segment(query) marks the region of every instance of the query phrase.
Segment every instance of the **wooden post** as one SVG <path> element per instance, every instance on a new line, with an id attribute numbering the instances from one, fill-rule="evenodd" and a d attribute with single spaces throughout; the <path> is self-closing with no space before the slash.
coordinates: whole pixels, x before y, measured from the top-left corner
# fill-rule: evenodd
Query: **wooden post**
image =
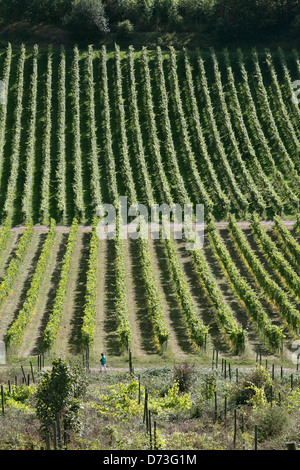
<path id="1" fill-rule="evenodd" d="M 68 431 L 64 430 L 64 446 L 66 451 L 67 449 L 68 441 L 68 437 L 67 432 Z"/>
<path id="2" fill-rule="evenodd" d="M 270 388 L 271 398 L 271 408 L 273 405 L 273 388 L 272 384 Z"/>
<path id="3" fill-rule="evenodd" d="M 238 383 L 238 368 L 236 368 L 236 383 Z"/>
<path id="4" fill-rule="evenodd" d="M 236 443 L 237 427 L 237 421 L 236 408 L 234 408 L 234 429 L 233 444 L 234 448 L 236 447 Z"/>
<path id="5" fill-rule="evenodd" d="M 145 391 L 145 395 L 144 410 L 143 422 L 145 422 L 147 420 L 146 416 L 147 416 L 148 398 L 148 392 L 146 388 Z"/>
<path id="6" fill-rule="evenodd" d="M 140 377 L 140 373 L 138 377 L 139 381 L 138 396 L 138 404 L 140 404 L 141 398 L 141 388 Z"/>
<path id="7" fill-rule="evenodd" d="M 54 441 L 54 450 L 57 450 L 57 431 L 56 422 L 54 422 L 53 425 Z"/>
<path id="8" fill-rule="evenodd" d="M 33 383 L 35 383 L 35 379 L 33 367 L 31 360 L 30 362 L 31 369 L 32 379 Z"/>
<path id="9" fill-rule="evenodd" d="M 23 373 L 24 383 L 26 384 L 27 383 L 26 378 L 26 377 L 23 365 L 21 365 L 22 373 Z"/>
<path id="10" fill-rule="evenodd" d="M 226 427 L 227 410 L 227 396 L 225 396 L 224 401 L 224 421 Z"/>
<path id="11" fill-rule="evenodd" d="M 60 415 L 59 411 L 56 415 L 56 423 L 57 433 L 57 437 L 59 448 L 61 445 L 61 436 L 60 419 Z"/>
<path id="12" fill-rule="evenodd" d="M 46 448 L 47 450 L 51 450 L 50 439 L 50 434 L 49 429 L 46 434 Z"/>
<path id="13" fill-rule="evenodd" d="M 152 440 L 151 434 L 152 436 L 151 423 L 151 410 L 149 410 L 148 413 L 148 429 L 150 437 L 150 440 L 151 446 L 152 448 L 151 438 Z"/>
<path id="14" fill-rule="evenodd" d="M 3 385 L 1 385 L 1 398 L 2 410 L 2 414 L 6 413 L 5 412 L 4 403 L 4 392 Z"/>
<path id="15" fill-rule="evenodd" d="M 89 360 L 90 356 L 89 347 L 87 347 L 86 352 L 86 358 L 87 356 L 86 362 L 86 366 L 88 371 L 90 368 L 90 364 Z"/>
<path id="16" fill-rule="evenodd" d="M 253 450 L 258 450 L 258 427 L 259 426 L 255 425 L 255 441 L 254 445 L 255 443 L 255 449 Z"/>
<path id="17" fill-rule="evenodd" d="M 272 366 L 272 380 L 274 380 L 275 373 L 274 364 Z"/>
<path id="18" fill-rule="evenodd" d="M 153 436 L 154 440 L 153 444 L 154 444 L 153 448 L 154 446 L 153 450 L 157 450 L 157 430 L 156 419 L 154 422 L 154 434 Z"/>
<path id="19" fill-rule="evenodd" d="M 132 355 L 130 349 L 129 351 L 129 372 L 131 376 L 132 374 Z"/>
<path id="20" fill-rule="evenodd" d="M 215 422 L 217 419 L 217 393 L 215 390 L 214 394 L 215 398 Z"/>
<path id="21" fill-rule="evenodd" d="M 218 350 L 216 350 L 216 368 L 218 368 Z"/>
<path id="22" fill-rule="evenodd" d="M 12 381 L 8 380 L 8 384 L 9 394 L 11 394 L 11 382 Z"/>
<path id="23" fill-rule="evenodd" d="M 289 450 L 297 450 L 297 446 L 295 441 L 290 441 L 292 442 L 287 442 L 286 445 L 286 449 Z"/>

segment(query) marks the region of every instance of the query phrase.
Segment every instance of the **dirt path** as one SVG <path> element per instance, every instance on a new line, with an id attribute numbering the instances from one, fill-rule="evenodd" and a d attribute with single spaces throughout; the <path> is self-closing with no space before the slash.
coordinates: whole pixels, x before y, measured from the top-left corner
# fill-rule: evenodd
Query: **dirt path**
<path id="1" fill-rule="evenodd" d="M 57 355 L 64 356 L 76 352 L 76 346 L 74 343 L 74 337 L 77 324 L 75 315 L 76 309 L 77 295 L 79 287 L 80 269 L 80 264 L 82 260 L 84 247 L 83 238 L 83 232 L 79 230 L 78 236 L 73 253 L 70 267 L 67 294 L 65 301 L 65 307 L 63 312 L 61 326 L 56 341 L 55 350 Z"/>
<path id="2" fill-rule="evenodd" d="M 140 328 L 137 316 L 138 308 L 139 310 L 138 300 L 136 296 L 136 290 L 134 280 L 133 272 L 134 268 L 134 263 L 130 251 L 130 240 L 125 240 L 124 247 L 125 267 L 127 275 L 126 278 L 127 300 L 129 321 L 131 329 L 132 334 L 132 338 L 131 351 L 134 356 L 145 354 L 142 337 L 143 333 Z"/>
<path id="3" fill-rule="evenodd" d="M 292 229 L 296 225 L 296 220 L 283 220 L 285 226 Z M 250 221 L 237 221 L 238 226 L 245 229 L 250 227 L 251 223 Z M 220 229 L 225 228 L 229 225 L 227 221 L 222 221 L 220 222 L 215 222 L 216 227 Z M 274 222 L 270 220 L 271 221 L 261 221 L 262 226 L 267 228 L 271 228 L 274 224 Z M 91 226 L 86 225 L 88 226 L 81 225 L 78 229 L 82 232 L 91 232 Z M 16 227 L 12 227 L 11 232 L 23 232 L 26 227 L 24 226 L 18 226 Z M 70 227 L 68 226 L 56 226 L 57 231 L 68 232 Z M 48 228 L 41 225 L 34 226 L 34 230 L 44 232 Z M 170 223 L 171 230 L 175 223 Z M 151 228 L 151 222 L 148 227 Z M 133 227 L 132 223 L 130 227 Z M 204 228 L 207 226 L 204 224 Z"/>
<path id="4" fill-rule="evenodd" d="M 107 268 L 108 246 L 108 242 L 105 240 L 99 240 L 99 252 L 98 271 L 97 275 L 98 281 L 98 285 L 96 303 L 95 331 L 94 342 L 91 353 L 95 357 L 99 358 L 101 354 L 102 350 L 106 351 L 107 343 L 106 333 L 104 327 L 105 323 L 106 307 L 107 298 L 106 300 L 107 291 L 106 287 L 107 283 Z"/>
<path id="5" fill-rule="evenodd" d="M 43 238 L 39 232 L 34 232 L 31 243 L 22 263 L 18 274 L 13 286 L 13 290 L 10 296 L 5 299 L 0 311 L 0 339 L 3 340 L 7 330 L 21 308 L 25 298 L 35 267 L 41 248 Z"/>
<path id="6" fill-rule="evenodd" d="M 10 261 L 14 251 L 17 245 L 17 243 L 21 235 L 22 234 L 20 234 L 16 232 L 10 232 L 9 238 L 6 245 L 5 249 L 1 251 L 0 258 L 0 280 L 2 280 L 5 270 L 7 267 Z"/>
<path id="7" fill-rule="evenodd" d="M 167 261 L 164 253 L 162 244 L 157 240 L 150 242 L 150 250 L 152 263 L 158 284 L 158 289 L 161 296 L 166 324 L 170 332 L 170 338 L 168 342 L 168 347 L 174 356 L 184 358 L 188 352 L 193 354 L 193 352 L 186 333 L 186 328 L 183 315 L 178 307 L 176 299 L 172 288 L 169 274 L 166 270 L 166 266 Z"/>
<path id="8" fill-rule="evenodd" d="M 56 233 L 56 238 L 50 255 L 47 269 L 45 273 L 43 281 L 32 318 L 31 319 L 30 324 L 27 325 L 23 340 L 18 352 L 18 357 L 27 357 L 38 354 L 40 351 L 40 346 L 39 342 L 44 328 L 44 321 L 45 315 L 51 294 L 53 295 L 54 286 L 53 279 L 57 265 L 57 257 L 59 252 L 59 248 L 63 241 L 63 233 Z"/>

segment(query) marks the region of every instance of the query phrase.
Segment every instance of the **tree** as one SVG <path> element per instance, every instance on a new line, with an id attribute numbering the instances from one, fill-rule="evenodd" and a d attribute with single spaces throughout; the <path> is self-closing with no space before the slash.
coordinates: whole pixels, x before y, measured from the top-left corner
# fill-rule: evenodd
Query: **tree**
<path id="1" fill-rule="evenodd" d="M 91 39 L 96 39 L 108 33 L 109 29 L 108 21 L 105 14 L 105 9 L 101 0 L 77 0 L 73 5 L 71 13 L 67 15 L 64 22 L 67 27 L 76 34 L 76 36 L 86 40 Z"/>
<path id="2" fill-rule="evenodd" d="M 60 415 L 63 428 L 65 431 L 70 429 L 77 430 L 80 424 L 79 417 L 79 412 L 81 405 L 79 398 L 84 394 L 86 384 L 85 379 L 80 376 L 78 370 L 72 368 L 63 360 L 60 358 L 53 362 L 51 371 L 46 372 L 43 376 L 37 388 L 36 395 L 36 409 L 37 415 L 42 424 L 44 430 L 51 426 L 56 420 L 58 414 Z"/>

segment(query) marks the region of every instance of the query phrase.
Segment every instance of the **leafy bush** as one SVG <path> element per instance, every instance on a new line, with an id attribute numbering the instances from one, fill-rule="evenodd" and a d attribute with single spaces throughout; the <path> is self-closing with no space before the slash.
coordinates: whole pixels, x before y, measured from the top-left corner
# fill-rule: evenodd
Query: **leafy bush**
<path id="1" fill-rule="evenodd" d="M 36 391 L 36 409 L 37 415 L 41 422 L 43 428 L 49 427 L 56 419 L 57 413 L 62 414 L 62 423 L 64 430 L 71 429 L 77 430 L 80 424 L 79 417 L 80 403 L 79 398 L 84 394 L 86 383 L 77 370 L 72 368 L 62 359 L 53 360 L 52 370 L 45 373 L 40 381 Z"/>
<path id="2" fill-rule="evenodd" d="M 236 394 L 236 404 L 239 405 L 250 404 L 254 405 L 265 400 L 268 396 L 270 391 L 271 382 L 271 378 L 269 373 L 262 366 L 258 366 L 256 370 L 247 375 L 241 385 L 239 385 Z"/>
<path id="3" fill-rule="evenodd" d="M 268 406 L 264 407 L 256 408 L 252 417 L 253 422 L 257 423 L 258 435 L 258 441 L 261 442 L 275 438 L 282 435 L 291 424 L 289 415 L 287 409 L 280 406 Z"/>
<path id="4" fill-rule="evenodd" d="M 118 39 L 129 39 L 134 30 L 134 28 L 131 22 L 128 19 L 123 21 L 118 22 L 116 29 Z"/>
<path id="5" fill-rule="evenodd" d="M 182 392 L 188 392 L 190 389 L 196 378 L 195 371 L 195 367 L 187 362 L 184 362 L 186 363 L 176 365 L 174 368 L 174 374 L 173 379 L 178 385 L 179 391 Z"/>
<path id="6" fill-rule="evenodd" d="M 84 39 L 95 39 L 108 33 L 109 31 L 108 21 L 106 17 L 104 7 L 101 0 L 77 0 L 73 5 L 72 9 L 69 15 L 67 15 L 64 22 L 66 26 L 78 36 Z"/>

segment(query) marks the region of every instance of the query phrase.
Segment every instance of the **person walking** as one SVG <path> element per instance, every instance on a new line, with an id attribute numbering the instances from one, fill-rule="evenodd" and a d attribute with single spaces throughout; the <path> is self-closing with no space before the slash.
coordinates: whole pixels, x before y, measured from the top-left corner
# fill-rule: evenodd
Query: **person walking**
<path id="1" fill-rule="evenodd" d="M 102 353 L 101 352 L 100 367 L 100 372 L 107 372 L 106 360 L 106 356 Z"/>

